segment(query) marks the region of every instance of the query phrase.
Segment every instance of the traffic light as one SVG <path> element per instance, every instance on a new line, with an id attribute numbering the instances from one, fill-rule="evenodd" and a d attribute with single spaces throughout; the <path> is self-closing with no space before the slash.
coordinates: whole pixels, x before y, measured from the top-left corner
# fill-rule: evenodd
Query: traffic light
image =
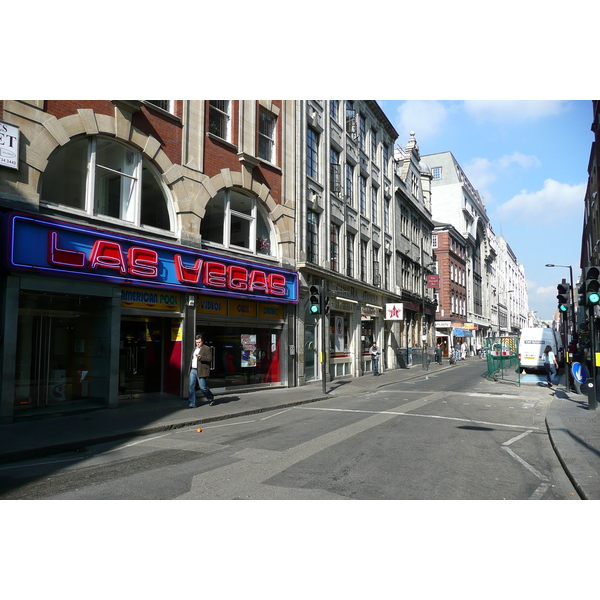
<path id="1" fill-rule="evenodd" d="M 309 288 L 309 310 L 311 314 L 316 315 L 321 312 L 321 292 L 319 286 L 311 285 Z"/>
<path id="2" fill-rule="evenodd" d="M 562 283 L 558 284 L 557 288 L 558 294 L 557 293 L 558 305 L 558 310 L 563 313 L 567 313 L 570 305 L 570 285 L 563 281 Z"/>
<path id="3" fill-rule="evenodd" d="M 324 313 L 325 315 L 329 315 L 330 311 L 330 301 L 329 296 L 326 296 L 324 299 Z"/>
<path id="4" fill-rule="evenodd" d="M 585 306 L 594 306 L 600 304 L 600 268 L 595 266 L 585 268 L 584 280 L 585 282 Z"/>

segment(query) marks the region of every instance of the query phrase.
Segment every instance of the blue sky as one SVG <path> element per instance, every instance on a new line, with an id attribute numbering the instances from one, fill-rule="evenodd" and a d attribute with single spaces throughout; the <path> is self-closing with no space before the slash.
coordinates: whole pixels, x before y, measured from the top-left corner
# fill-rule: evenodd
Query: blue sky
<path id="1" fill-rule="evenodd" d="M 572 265 L 575 282 L 579 273 L 584 196 L 587 183 L 587 169 L 593 138 L 590 128 L 592 120 L 592 101 L 525 100 L 521 101 L 496 101 L 386 100 L 378 102 L 400 135 L 398 142 L 405 146 L 411 131 L 415 132 L 421 155 L 451 151 L 471 182 L 483 198 L 494 232 L 505 237 L 520 263 L 524 265 L 528 285 L 529 307 L 543 319 L 551 319 L 556 309 L 556 286 L 564 276 L 569 282 L 569 270 L 564 268 L 546 268 L 544 264 Z"/>

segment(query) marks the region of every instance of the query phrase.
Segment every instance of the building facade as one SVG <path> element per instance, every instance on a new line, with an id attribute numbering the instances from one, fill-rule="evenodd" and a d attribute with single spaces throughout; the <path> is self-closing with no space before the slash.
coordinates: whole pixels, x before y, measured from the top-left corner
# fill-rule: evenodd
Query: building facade
<path id="1" fill-rule="evenodd" d="M 474 347 L 482 346 L 486 337 L 501 335 L 516 335 L 525 324 L 528 307 L 524 268 L 518 264 L 514 254 L 504 239 L 495 235 L 480 194 L 473 186 L 450 151 L 423 156 L 423 160 L 432 171 L 432 215 L 437 222 L 449 224 L 464 238 L 466 247 L 466 310 L 464 330 L 471 331 L 472 336 L 471 343 Z M 448 323 L 438 313 L 437 317 L 445 327 L 437 330 L 448 330 Z"/>
<path id="2" fill-rule="evenodd" d="M 467 250 L 465 238 L 452 225 L 435 222 L 435 227 L 432 238 L 437 272 L 439 277 L 439 285 L 436 296 L 437 303 L 436 320 L 436 343 L 441 345 L 443 356 L 447 357 L 455 344 L 465 341 L 471 346 L 474 328 L 467 323 Z"/>
<path id="3" fill-rule="evenodd" d="M 299 102 L 297 152 L 300 160 L 296 221 L 297 245 L 297 265 L 301 286 L 297 333 L 298 383 L 302 385 L 311 381 L 347 376 L 361 376 L 372 371 L 369 349 L 374 341 L 381 349 L 380 371 L 396 368 L 411 362 L 413 348 L 420 350 L 422 343 L 420 329 L 423 323 L 430 323 L 426 334 L 430 340 L 434 313 L 432 293 L 423 303 L 423 261 L 431 262 L 431 220 L 428 202 L 428 182 L 419 169 L 418 147 L 415 140 L 401 155 L 395 155 L 394 147 L 398 134 L 375 101 L 343 100 L 310 100 Z M 312 315 L 309 308 L 309 288 L 318 285 L 327 301 L 326 314 Z M 429 320 L 423 318 L 423 305 Z M 395 307 L 386 314 L 387 305 Z"/>
<path id="4" fill-rule="evenodd" d="M 158 393 L 178 398 L 187 396 L 188 358 L 195 334 L 201 331 L 214 351 L 211 386 L 216 389 L 287 385 L 295 379 L 295 368 L 287 350 L 293 339 L 295 308 L 298 301 L 298 277 L 295 271 L 294 180 L 284 174 L 294 171 L 295 102 L 277 101 L 4 101 L 0 101 L 3 159 L 0 163 L 0 211 L 3 259 L 0 268 L 1 322 L 0 371 L 3 383 L 0 399 L 0 420 L 5 423 L 22 416 L 118 404 L 120 399 Z"/>

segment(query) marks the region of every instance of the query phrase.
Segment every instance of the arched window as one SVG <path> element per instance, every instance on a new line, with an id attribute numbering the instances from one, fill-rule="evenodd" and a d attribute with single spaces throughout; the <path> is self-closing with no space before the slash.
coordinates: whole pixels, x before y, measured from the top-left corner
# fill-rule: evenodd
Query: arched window
<path id="1" fill-rule="evenodd" d="M 76 140 L 61 147 L 51 157 L 42 179 L 41 201 L 71 208 L 99 218 L 125 221 L 136 227 L 145 227 L 174 231 L 174 220 L 166 190 L 153 166 L 139 151 L 107 138 L 94 136 Z"/>
<path id="2" fill-rule="evenodd" d="M 217 195 L 208 202 L 205 215 L 202 220 L 200 232 L 203 240 L 208 245 L 217 245 L 236 250 L 256 254 L 272 256 L 276 256 L 276 246 L 270 223 L 263 209 L 254 197 L 244 193 L 237 189 L 220 190 Z"/>

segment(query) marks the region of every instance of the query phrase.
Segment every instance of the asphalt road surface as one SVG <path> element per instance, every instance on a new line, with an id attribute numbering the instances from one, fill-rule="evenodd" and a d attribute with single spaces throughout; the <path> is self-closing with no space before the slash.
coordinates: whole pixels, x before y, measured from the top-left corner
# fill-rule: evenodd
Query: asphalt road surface
<path id="1" fill-rule="evenodd" d="M 0 466 L 0 499 L 266 499 L 479 500 L 523 500 L 578 499 L 551 446 L 544 422 L 545 412 L 553 397 L 547 387 L 488 382 L 482 375 L 486 365 L 479 360 L 466 361 L 437 375 L 434 364 L 423 377 L 373 390 L 363 395 L 339 397 L 278 411 L 207 424 L 198 432 L 196 427 L 171 431 L 116 444 L 95 445 L 76 453 L 66 453 L 43 459 Z"/>

